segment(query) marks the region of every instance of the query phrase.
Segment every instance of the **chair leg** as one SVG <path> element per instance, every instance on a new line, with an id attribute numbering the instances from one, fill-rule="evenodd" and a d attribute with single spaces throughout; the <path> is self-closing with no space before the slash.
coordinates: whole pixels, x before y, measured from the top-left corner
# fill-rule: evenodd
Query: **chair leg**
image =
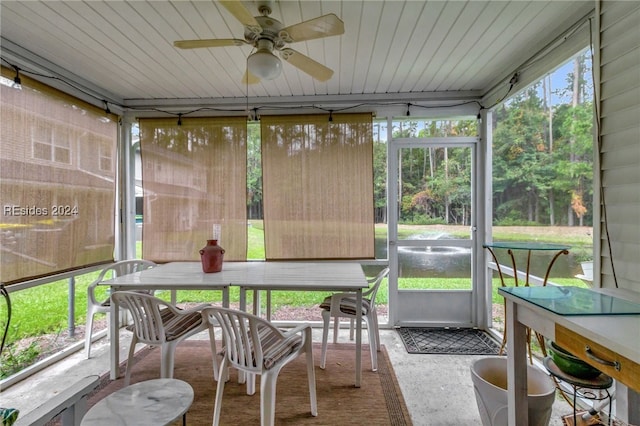
<path id="1" fill-rule="evenodd" d="M 93 318 L 95 314 L 92 310 L 88 310 L 87 314 L 87 318 L 85 330 L 85 348 L 86 358 L 89 359 L 90 357 L 91 344 L 92 336 Z"/>
<path id="2" fill-rule="evenodd" d="M 333 343 L 336 344 L 337 342 L 339 331 L 340 319 L 338 316 L 334 316 L 333 319 L 334 322 L 333 327 Z"/>
<path id="3" fill-rule="evenodd" d="M 161 345 L 161 378 L 173 378 L 174 362 L 174 358 L 175 348 L 176 344 L 173 342 L 165 343 Z"/>
<path id="4" fill-rule="evenodd" d="M 134 333 L 131 341 L 125 374 L 125 381 L 124 383 L 127 387 L 130 383 L 130 379 L 133 360 L 134 357 L 135 347 L 137 343 L 137 337 L 135 333 Z"/>
<path id="5" fill-rule="evenodd" d="M 211 347 L 212 356 L 213 374 L 214 380 L 216 381 L 220 380 L 220 372 L 219 368 L 217 350 L 215 338 L 215 332 L 213 328 L 209 326 L 209 335 Z"/>
<path id="6" fill-rule="evenodd" d="M 377 358 L 377 336 L 376 329 L 370 324 L 374 321 L 368 315 L 363 318 L 367 324 L 367 331 L 369 340 L 371 361 L 372 365 L 372 371 L 377 371 L 378 367 Z"/>
<path id="7" fill-rule="evenodd" d="M 317 416 L 317 400 L 316 387 L 315 370 L 313 356 L 312 342 L 310 332 L 308 338 L 305 342 L 305 347 L 307 367 L 308 383 L 310 398 L 310 407 L 312 416 Z"/>
<path id="8" fill-rule="evenodd" d="M 328 311 L 323 311 L 322 316 L 323 314 L 323 327 L 322 346 L 320 366 L 321 369 L 325 369 L 326 361 L 326 357 L 328 338 L 330 316 Z"/>
<path id="9" fill-rule="evenodd" d="M 379 353 L 381 351 L 381 347 L 379 331 L 379 325 L 378 320 L 377 311 L 374 309 L 371 314 L 373 314 L 371 316 L 373 324 L 373 328 L 375 332 L 376 342 L 376 349 Z"/>
<path id="10" fill-rule="evenodd" d="M 216 393 L 215 400 L 213 416 L 213 421 L 212 426 L 218 426 L 220 423 L 220 416 L 222 400 L 223 393 L 225 384 L 225 380 L 218 380 Z M 227 371 L 228 367 L 228 360 L 224 357 L 220 367 L 220 371 Z"/>
<path id="11" fill-rule="evenodd" d="M 261 380 L 261 392 L 260 397 L 261 401 L 261 405 L 260 409 L 261 413 L 261 426 L 273 426 L 275 423 L 275 413 L 276 391 L 277 378 L 280 368 L 276 367 L 263 373 Z"/>
<path id="12" fill-rule="evenodd" d="M 250 373 L 243 373 L 245 374 L 246 382 L 246 391 L 247 395 L 254 395 L 255 393 L 256 385 L 255 387 L 256 378 L 256 374 Z"/>

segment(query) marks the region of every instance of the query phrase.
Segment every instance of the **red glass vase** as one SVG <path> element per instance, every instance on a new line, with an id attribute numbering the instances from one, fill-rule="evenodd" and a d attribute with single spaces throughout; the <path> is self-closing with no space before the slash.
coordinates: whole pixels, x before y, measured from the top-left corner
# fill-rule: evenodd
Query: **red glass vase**
<path id="1" fill-rule="evenodd" d="M 222 270 L 223 258 L 225 251 L 222 247 L 217 244 L 217 240 L 207 240 L 206 246 L 202 248 L 199 252 L 201 256 L 201 260 L 203 271 L 206 273 L 219 272 Z"/>

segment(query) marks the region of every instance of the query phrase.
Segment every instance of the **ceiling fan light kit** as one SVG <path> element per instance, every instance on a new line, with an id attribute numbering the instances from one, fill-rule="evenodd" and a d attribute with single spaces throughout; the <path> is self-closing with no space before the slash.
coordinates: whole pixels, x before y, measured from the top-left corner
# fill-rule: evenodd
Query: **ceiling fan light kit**
<path id="1" fill-rule="evenodd" d="M 282 61 L 272 53 L 273 43 L 268 40 L 259 40 L 258 45 L 259 47 L 257 51 L 249 56 L 247 60 L 247 67 L 249 72 L 255 76 L 265 80 L 272 80 L 276 78 L 281 74 L 282 68 Z"/>
<path id="2" fill-rule="evenodd" d="M 214 39 L 180 40 L 174 42 L 174 46 L 183 49 L 239 46 L 247 44 L 252 46 L 257 50 L 247 58 L 247 70 L 244 79 L 248 84 L 254 84 L 264 80 L 272 80 L 278 77 L 282 71 L 282 61 L 274 54 L 274 50 L 278 51 L 283 60 L 319 81 L 326 81 L 332 77 L 334 71 L 301 53 L 288 47 L 287 44 L 344 34 L 344 23 L 334 14 L 328 14 L 286 27 L 279 21 L 269 16 L 272 10 L 270 1 L 257 1 L 258 9 L 262 16 L 253 17 L 241 1 L 226 1 L 220 0 L 220 4 L 226 8 L 244 27 L 244 39 Z"/>

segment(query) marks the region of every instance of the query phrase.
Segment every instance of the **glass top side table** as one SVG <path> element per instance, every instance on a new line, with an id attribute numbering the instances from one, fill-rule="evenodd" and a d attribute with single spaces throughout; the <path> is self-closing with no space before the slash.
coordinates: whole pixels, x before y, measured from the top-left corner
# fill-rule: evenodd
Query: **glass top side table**
<path id="1" fill-rule="evenodd" d="M 551 269 L 558 258 L 562 255 L 568 255 L 570 246 L 566 245 L 558 244 L 535 242 L 492 242 L 483 244 L 483 247 L 488 249 L 496 265 L 502 287 L 506 287 L 504 275 L 496 255 L 493 249 L 506 249 L 511 260 L 515 286 L 519 286 L 518 277 L 518 271 L 514 251 L 519 250 L 527 251 L 527 255 L 525 277 L 525 286 L 529 286 L 531 255 L 532 251 L 548 251 L 555 252 L 547 267 L 542 285 L 546 286 Z M 547 355 L 543 336 L 536 332 L 535 334 L 544 356 Z M 529 359 L 532 364 L 531 337 L 530 329 L 527 329 L 527 342 Z M 500 352 L 501 356 L 506 346 L 506 339 L 507 333 L 505 320 L 505 326 L 503 332 L 503 337 Z M 506 314 L 506 301 L 504 301 L 505 316 Z"/>

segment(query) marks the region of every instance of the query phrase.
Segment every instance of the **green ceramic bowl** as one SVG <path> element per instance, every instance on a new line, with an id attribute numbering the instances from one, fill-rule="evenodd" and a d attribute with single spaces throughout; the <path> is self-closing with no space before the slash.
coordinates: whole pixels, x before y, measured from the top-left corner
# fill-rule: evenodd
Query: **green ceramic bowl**
<path id="1" fill-rule="evenodd" d="M 591 379 L 597 377 L 601 372 L 601 371 L 591 366 L 585 362 L 571 354 L 571 353 L 555 344 L 555 342 L 548 341 L 547 348 L 551 357 L 559 369 L 565 373 L 578 378 L 587 379 Z"/>

